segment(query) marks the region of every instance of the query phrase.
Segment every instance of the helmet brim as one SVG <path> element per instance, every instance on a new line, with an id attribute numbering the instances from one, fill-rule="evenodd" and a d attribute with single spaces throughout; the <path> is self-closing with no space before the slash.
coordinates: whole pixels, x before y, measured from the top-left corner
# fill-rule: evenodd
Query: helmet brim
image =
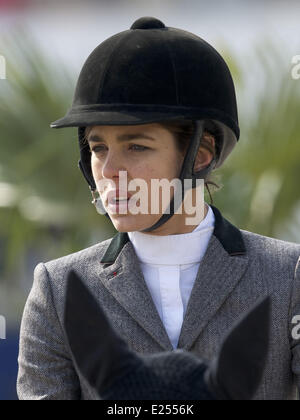
<path id="1" fill-rule="evenodd" d="M 50 124 L 51 128 L 81 127 L 97 125 L 139 125 L 167 120 L 183 118 L 181 119 L 192 119 L 190 115 L 188 117 L 180 116 L 176 113 L 160 113 L 162 112 L 148 114 L 148 112 L 125 113 L 123 112 L 113 111 L 107 112 L 92 112 L 84 115 L 80 114 L 70 114 Z"/>
<path id="2" fill-rule="evenodd" d="M 74 107 L 62 118 L 57 120 L 50 125 L 51 128 L 82 127 L 97 125 L 138 125 L 176 119 L 192 120 L 211 119 L 219 121 L 231 128 L 238 140 L 239 136 L 239 128 L 233 120 L 227 115 L 215 109 L 207 109 L 191 107 L 182 107 L 147 105 L 125 106 L 93 106 L 86 106 Z"/>

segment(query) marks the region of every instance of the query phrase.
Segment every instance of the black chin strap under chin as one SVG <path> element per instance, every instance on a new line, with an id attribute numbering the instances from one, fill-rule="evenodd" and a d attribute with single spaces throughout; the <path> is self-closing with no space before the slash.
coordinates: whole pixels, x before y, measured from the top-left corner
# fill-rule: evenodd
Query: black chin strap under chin
<path id="1" fill-rule="evenodd" d="M 216 162 L 215 157 L 208 166 L 197 172 L 194 172 L 194 165 L 195 161 L 201 141 L 204 130 L 204 121 L 195 121 L 195 130 L 192 138 L 189 144 L 188 149 L 186 153 L 179 178 L 181 182 L 181 189 L 182 195 L 180 200 L 176 200 L 177 205 L 174 209 L 174 199 L 176 195 L 176 190 L 166 211 L 156 223 L 150 227 L 140 231 L 141 232 L 150 232 L 158 228 L 169 220 L 175 213 L 183 202 L 186 191 L 185 192 L 186 185 L 184 184 L 184 180 L 192 180 L 191 185 L 192 188 L 196 188 L 197 184 L 197 179 L 205 179 L 214 167 Z"/>

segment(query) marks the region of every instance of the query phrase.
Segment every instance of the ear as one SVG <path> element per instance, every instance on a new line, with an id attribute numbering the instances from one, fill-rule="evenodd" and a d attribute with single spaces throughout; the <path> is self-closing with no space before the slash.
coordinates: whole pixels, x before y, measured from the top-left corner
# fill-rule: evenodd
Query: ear
<path id="1" fill-rule="evenodd" d="M 130 351 L 126 343 L 118 336 L 110 325 L 104 313 L 99 304 L 91 294 L 74 271 L 71 271 L 68 276 L 64 318 L 64 327 L 72 355 L 79 370 L 88 381 L 92 387 L 96 388 L 100 395 L 106 391 L 113 381 L 125 373 L 129 366 L 136 362 L 137 357 L 134 353 Z"/>
<path id="2" fill-rule="evenodd" d="M 210 164 L 214 157 L 211 151 L 210 151 L 206 148 L 200 145 L 198 152 L 195 159 L 194 168 L 194 172 L 198 172 L 204 168 L 205 168 Z M 211 143 L 214 148 L 215 146 L 215 142 L 213 138 L 207 138 L 205 139 Z"/>
<path id="3" fill-rule="evenodd" d="M 271 302 L 269 297 L 260 303 L 247 315 L 242 320 L 229 334 L 224 341 L 219 354 L 206 373 L 206 377 L 209 388 L 216 397 L 221 400 L 250 400 L 253 396 L 259 385 L 263 374 L 268 351 L 270 316 L 270 308 Z"/>

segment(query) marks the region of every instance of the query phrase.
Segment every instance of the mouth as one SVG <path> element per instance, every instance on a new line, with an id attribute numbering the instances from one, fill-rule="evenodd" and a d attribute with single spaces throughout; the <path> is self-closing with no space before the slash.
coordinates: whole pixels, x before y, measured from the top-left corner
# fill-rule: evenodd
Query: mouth
<path id="1" fill-rule="evenodd" d="M 129 194 L 125 194 L 117 190 L 115 191 L 111 191 L 107 194 L 106 201 L 108 205 L 110 205 L 114 206 L 126 203 L 127 204 L 131 196 Z"/>
<path id="2" fill-rule="evenodd" d="M 117 199 L 113 198 L 109 201 L 108 205 L 109 204 L 115 205 L 117 204 L 121 204 L 126 202 L 126 204 L 129 200 L 129 198 L 125 199 L 126 198 L 119 198 L 121 199 L 115 198 Z"/>

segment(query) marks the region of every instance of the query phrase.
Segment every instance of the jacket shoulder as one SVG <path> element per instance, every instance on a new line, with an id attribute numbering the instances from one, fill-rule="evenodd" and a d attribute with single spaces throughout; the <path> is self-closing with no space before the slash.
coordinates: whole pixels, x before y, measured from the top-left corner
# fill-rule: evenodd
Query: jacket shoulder
<path id="1" fill-rule="evenodd" d="M 108 239 L 89 247 L 71 254 L 46 262 L 45 265 L 48 271 L 56 271 L 72 269 L 77 267 L 81 267 L 95 260 L 100 261 L 108 247 L 113 238 Z"/>
<path id="2" fill-rule="evenodd" d="M 250 255 L 258 259 L 262 259 L 269 262 L 273 260 L 280 261 L 285 265 L 290 262 L 295 266 L 300 256 L 300 244 L 295 243 L 282 240 L 262 235 L 244 230 L 240 230 L 244 240 L 246 248 Z"/>

